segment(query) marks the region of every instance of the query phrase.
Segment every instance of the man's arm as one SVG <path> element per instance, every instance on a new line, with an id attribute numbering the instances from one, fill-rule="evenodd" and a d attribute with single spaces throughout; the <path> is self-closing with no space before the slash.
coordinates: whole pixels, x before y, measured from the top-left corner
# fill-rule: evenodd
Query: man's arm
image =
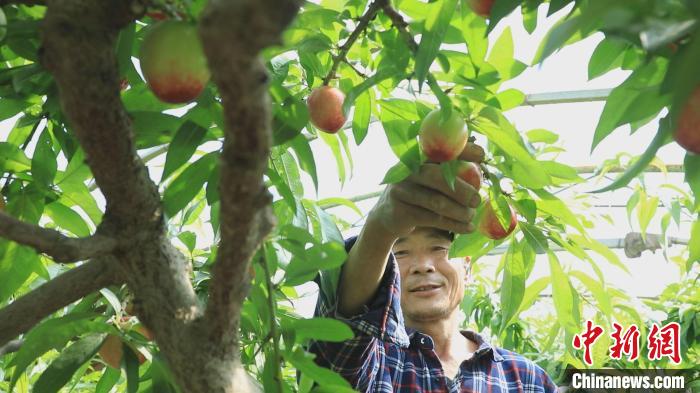
<path id="1" fill-rule="evenodd" d="M 419 173 L 410 176 L 402 182 L 388 185 L 377 203 L 370 213 L 362 230 L 350 252 L 341 274 L 339 288 L 338 311 L 345 316 L 352 316 L 360 313 L 364 305 L 373 299 L 380 284 L 394 243 L 398 238 L 406 236 L 416 227 L 433 227 L 457 233 L 466 233 L 475 230 L 471 221 L 474 215 L 474 209 L 480 202 L 478 192 L 467 183 L 460 179 L 456 179 L 454 189 L 450 188 L 443 178 L 439 165 L 425 164 Z"/>

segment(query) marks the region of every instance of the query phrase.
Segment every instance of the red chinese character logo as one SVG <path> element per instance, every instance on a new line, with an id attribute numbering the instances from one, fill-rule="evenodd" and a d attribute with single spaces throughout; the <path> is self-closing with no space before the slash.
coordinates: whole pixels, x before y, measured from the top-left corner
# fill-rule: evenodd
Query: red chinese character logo
<path id="1" fill-rule="evenodd" d="M 627 354 L 630 361 L 633 361 L 637 359 L 639 355 L 639 339 L 640 333 L 638 327 L 634 324 L 622 334 L 622 326 L 617 323 L 613 323 L 614 330 L 616 331 L 610 335 L 616 342 L 609 348 L 611 355 L 610 355 L 612 359 L 621 359 L 622 353 Z"/>
<path id="2" fill-rule="evenodd" d="M 593 365 L 591 353 L 591 348 L 590 348 L 603 332 L 602 327 L 596 325 L 594 326 L 592 320 L 587 320 L 586 325 L 586 330 L 583 334 L 579 335 L 575 335 L 573 339 L 573 348 L 578 349 L 585 348 L 584 353 L 584 360 L 586 364 Z"/>
<path id="3" fill-rule="evenodd" d="M 680 326 L 677 322 L 672 322 L 659 329 L 658 324 L 653 324 L 648 337 L 648 360 L 659 360 L 666 355 L 668 357 L 677 364 L 681 362 L 679 336 L 680 338 Z"/>

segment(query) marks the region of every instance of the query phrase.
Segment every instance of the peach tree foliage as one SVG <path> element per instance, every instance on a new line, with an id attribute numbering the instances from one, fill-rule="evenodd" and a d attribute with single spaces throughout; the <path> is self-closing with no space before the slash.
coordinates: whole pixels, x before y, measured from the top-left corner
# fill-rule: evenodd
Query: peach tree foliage
<path id="1" fill-rule="evenodd" d="M 380 123 L 396 162 L 383 181 L 398 182 L 425 162 L 416 139 L 422 118 L 436 108 L 459 113 L 487 150 L 483 196 L 491 198 L 500 221 L 507 217 L 510 203 L 519 215 L 515 233 L 495 242 L 478 233 L 458 237 L 450 254 L 456 257 L 471 256 L 473 263 L 501 243 L 508 246 L 494 277 L 477 276 L 462 305 L 470 326 L 490 333 L 499 345 L 530 355 L 556 377 L 565 363 L 582 366 L 570 337 L 581 330 L 583 309 L 595 310 L 600 323 L 616 318 L 646 326 L 627 295 L 609 286 L 590 252 L 602 255 L 610 265 L 628 269 L 615 255 L 588 235 L 588 216 L 557 197 L 557 191 L 585 181 L 574 168 L 556 161 L 558 133 L 548 130 L 518 130 L 502 113 L 524 103 L 524 92 L 501 87 L 528 67 L 515 57 L 511 28 L 487 37 L 503 17 L 518 11 L 528 33 L 537 28 L 537 17 L 566 8 L 567 13 L 544 37 L 533 65 L 561 48 L 602 30 L 605 36 L 589 60 L 590 79 L 620 67 L 632 73 L 610 94 L 592 137 L 592 149 L 620 126 L 630 124 L 632 132 L 664 114 L 646 152 L 635 160 L 602 193 L 630 184 L 637 188 L 627 208 L 647 224 L 655 214 L 663 214 L 662 229 L 694 220 L 689 249 L 681 263 L 689 275 L 700 256 L 700 225 L 697 220 L 700 188 L 700 158 L 690 154 L 685 157 L 686 181 L 668 212 L 657 211 L 654 193 L 638 181 L 660 147 L 671 142 L 680 108 L 699 82 L 700 44 L 696 23 L 700 8 L 691 0 L 626 2 L 550 0 L 496 0 L 489 19 L 476 15 L 465 2 L 454 0 L 423 1 L 343 0 L 301 3 L 297 17 L 284 28 L 293 7 L 277 19 L 270 2 L 155 1 L 116 2 L 9 0 L 0 2 L 8 22 L 0 53 L 0 119 L 12 119 L 9 135 L 0 144 L 1 194 L 8 204 L 0 222 L 0 247 L 0 390 L 50 392 L 69 385 L 74 391 L 107 392 L 117 385 L 128 391 L 223 391 L 244 383 L 240 373 L 203 373 L 204 358 L 216 366 L 243 369 L 268 392 L 349 391 L 348 385 L 335 373 L 316 366 L 304 346 L 310 339 L 341 340 L 351 337 L 351 330 L 338 321 L 301 318 L 288 301 L 297 297 L 295 286 L 311 281 L 320 270 L 339 269 L 345 258 L 341 233 L 353 225 L 334 215 L 330 206 L 339 204 L 359 212 L 353 201 L 340 198 L 314 199 L 320 164 L 310 146 L 323 145 L 332 151 L 341 183 L 354 174 L 350 144 L 362 144 L 373 123 Z M 200 29 L 214 79 L 192 105 L 182 107 L 159 102 L 143 81 L 134 61 L 145 33 L 162 16 L 209 22 Z M 684 324 L 684 359 L 698 361 L 697 338 L 700 321 L 692 276 L 652 305 Z M 333 136 L 318 131 L 310 124 L 305 100 L 312 89 L 327 83 L 346 93 L 347 127 Z M 104 365 L 97 353 L 108 333 L 122 338 L 124 355 L 120 371 Z M 556 319 L 524 321 L 520 316 L 551 286 Z M 594 277 L 560 262 L 552 247 L 559 246 L 595 270 Z M 547 254 L 551 275 L 526 285 L 538 252 Z M 149 341 L 134 327 L 138 320 L 152 328 L 156 341 Z M 442 164 L 444 178 L 453 182 L 457 169 L 454 162 Z M 599 174 L 621 164 L 613 160 L 600 164 Z M 254 11 L 273 18 L 240 17 Z M 237 14 L 237 24 L 216 17 Z M 301 175 L 311 178 L 311 190 L 300 181 Z M 147 357 L 139 366 L 137 351 Z M 260 50 L 262 67 L 254 60 Z"/>

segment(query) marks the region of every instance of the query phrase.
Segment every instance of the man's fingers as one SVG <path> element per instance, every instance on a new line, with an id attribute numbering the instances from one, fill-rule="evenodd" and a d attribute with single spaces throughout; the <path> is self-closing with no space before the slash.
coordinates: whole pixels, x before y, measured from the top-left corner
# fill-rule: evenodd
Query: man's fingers
<path id="1" fill-rule="evenodd" d="M 420 206 L 405 204 L 405 209 L 407 214 L 411 214 L 412 221 L 415 222 L 416 226 L 432 227 L 460 234 L 473 232 L 475 229 L 475 225 L 470 222 L 464 222 L 455 220 L 448 217 L 439 215 L 431 211 Z"/>
<path id="2" fill-rule="evenodd" d="M 401 201 L 408 204 L 418 206 L 442 216 L 461 222 L 466 223 L 470 222 L 474 215 L 474 210 L 444 195 L 440 192 L 415 183 L 405 183 L 392 189 L 394 196 Z"/>
<path id="3" fill-rule="evenodd" d="M 459 159 L 472 162 L 479 163 L 483 162 L 485 158 L 485 153 L 484 149 L 480 146 L 474 143 L 469 142 L 465 147 L 458 157 Z"/>
<path id="4" fill-rule="evenodd" d="M 475 199 L 479 202 L 478 192 L 469 184 L 459 178 L 455 179 L 454 190 L 450 188 L 448 184 L 445 180 L 440 169 L 439 165 L 433 164 L 424 164 L 421 168 L 419 174 L 413 174 L 407 178 L 407 180 L 425 187 L 436 190 L 460 204 L 464 206 L 473 206 Z"/>

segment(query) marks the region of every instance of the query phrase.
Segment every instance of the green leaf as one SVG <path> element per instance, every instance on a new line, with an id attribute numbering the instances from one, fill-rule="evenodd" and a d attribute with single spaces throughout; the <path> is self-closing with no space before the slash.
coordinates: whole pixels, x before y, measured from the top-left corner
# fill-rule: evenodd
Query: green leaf
<path id="1" fill-rule="evenodd" d="M 297 348 L 293 353 L 285 357 L 294 367 L 318 383 L 322 386 L 326 385 L 343 387 L 347 388 L 351 387 L 345 379 L 335 372 L 317 365 L 313 360 L 313 355 L 306 353 L 302 348 Z"/>
<path id="2" fill-rule="evenodd" d="M 354 337 L 354 333 L 348 325 L 341 321 L 329 318 L 313 318 L 311 319 L 299 319 L 292 322 L 290 328 L 294 330 L 298 342 L 302 342 L 306 339 L 312 339 L 321 341 L 340 342 L 348 340 Z"/>
<path id="3" fill-rule="evenodd" d="M 69 347 L 62 351 L 58 357 L 52 361 L 48 368 L 42 373 L 33 386 L 33 393 L 57 393 L 65 384 L 69 382 L 74 374 L 81 366 L 92 358 L 98 351 L 104 339 L 105 334 L 91 334 L 74 343 Z"/>
<path id="4" fill-rule="evenodd" d="M 535 252 L 535 253 L 540 254 L 544 253 L 549 248 L 547 239 L 539 228 L 536 226 L 528 223 L 520 222 L 520 228 L 523 234 L 525 239 L 530 245 Z"/>
<path id="5" fill-rule="evenodd" d="M 700 219 L 696 219 L 692 226 L 690 239 L 689 242 L 689 249 L 688 272 L 693 263 L 700 260 Z"/>
<path id="6" fill-rule="evenodd" d="M 461 7 L 462 13 L 462 18 L 461 29 L 464 41 L 467 45 L 469 58 L 476 68 L 480 68 L 483 64 L 488 49 L 487 26 L 484 19 L 469 10 L 468 7 Z"/>
<path id="7" fill-rule="evenodd" d="M 123 342 L 122 341 L 123 358 L 122 363 L 122 367 L 125 371 L 127 379 L 127 393 L 137 393 L 138 391 L 140 381 L 139 378 L 139 361 L 137 356 L 130 346 Z"/>
<path id="8" fill-rule="evenodd" d="M 696 155 L 691 153 L 687 153 L 684 160 L 685 180 L 688 184 L 695 197 L 695 202 L 694 206 L 697 211 L 700 207 L 700 155 Z M 676 220 L 677 222 L 680 220 Z"/>
<path id="9" fill-rule="evenodd" d="M 487 61 L 497 70 L 502 80 L 508 80 L 513 78 L 521 73 L 528 67 L 525 64 L 519 61 L 514 58 L 514 46 L 511 29 L 507 27 L 496 41 Z M 522 98 L 524 99 L 524 94 Z"/>
<path id="10" fill-rule="evenodd" d="M 6 142 L 0 142 L 0 172 L 21 172 L 29 170 L 31 166 L 31 161 L 26 156 L 23 151 L 14 145 Z"/>
<path id="11" fill-rule="evenodd" d="M 34 180 L 45 188 L 49 188 L 53 181 L 57 171 L 57 167 L 56 154 L 53 150 L 52 144 L 53 144 L 48 128 L 45 128 L 41 134 L 37 142 L 32 160 L 32 165 L 31 169 Z"/>
<path id="12" fill-rule="evenodd" d="M 525 217 L 528 223 L 533 224 L 535 223 L 537 212 L 537 205 L 535 201 L 531 199 L 527 198 L 526 199 L 514 200 L 517 211 L 524 217 Z"/>
<path id="13" fill-rule="evenodd" d="M 572 233 L 573 234 L 568 234 L 568 237 L 580 245 L 586 247 L 600 255 L 606 258 L 611 264 L 616 266 L 627 273 L 632 274 L 628 268 L 620 259 L 616 253 L 602 243 L 594 239 L 591 239 L 587 237 Z"/>
<path id="14" fill-rule="evenodd" d="M 412 172 L 411 169 L 401 162 L 399 162 L 391 167 L 387 172 L 381 183 L 382 184 L 390 184 L 397 183 L 401 181 L 410 176 Z"/>
<path id="15" fill-rule="evenodd" d="M 515 108 L 519 106 L 524 102 L 526 97 L 524 93 L 519 90 L 515 89 L 508 89 L 501 92 L 496 95 L 501 107 L 501 110 L 504 111 Z"/>
<path id="16" fill-rule="evenodd" d="M 329 198 L 325 198 L 317 201 L 317 203 L 320 207 L 325 209 L 332 205 L 340 205 L 345 206 L 351 209 L 360 216 L 364 215 L 357 205 L 352 200 L 340 197 L 331 197 Z"/>
<path id="17" fill-rule="evenodd" d="M 342 185 L 346 180 L 346 171 L 345 164 L 338 139 L 338 137 L 334 134 L 330 134 L 323 132 L 318 132 L 320 139 L 324 141 L 326 145 L 330 148 L 334 158 L 335 158 L 338 175 L 338 179 Z"/>
<path id="18" fill-rule="evenodd" d="M 510 323 L 520 306 L 525 289 L 525 282 L 527 278 L 527 265 L 534 263 L 534 255 L 530 253 L 524 254 L 522 244 L 516 241 L 512 241 L 507 252 L 503 257 L 504 263 L 504 269 L 500 300 L 503 322 L 500 327 L 501 333 Z M 529 255 L 533 256 L 531 260 L 524 260 Z"/>
<path id="19" fill-rule="evenodd" d="M 557 50 L 562 48 L 567 45 L 577 42 L 589 35 L 596 27 L 600 22 L 602 16 L 607 9 L 606 5 L 601 2 L 595 2 L 586 7 L 578 8 L 566 17 L 558 21 L 547 33 L 540 45 L 532 62 L 533 65 L 540 63 Z"/>
<path id="20" fill-rule="evenodd" d="M 315 203 L 311 202 L 313 206 L 320 221 L 321 237 L 322 242 L 336 242 L 340 244 L 344 244 L 344 239 L 341 233 L 331 215 L 322 209 Z"/>
<path id="21" fill-rule="evenodd" d="M 284 182 L 288 185 L 294 196 L 301 198 L 304 194 L 303 184 L 301 182 L 297 164 L 293 157 L 289 152 L 280 150 L 274 150 L 272 157 L 274 167 Z"/>
<path id="22" fill-rule="evenodd" d="M 172 375 L 167 365 L 158 354 L 154 354 L 150 370 L 152 377 L 152 393 L 176 393 L 179 391 L 177 388 Z"/>
<path id="23" fill-rule="evenodd" d="M 485 108 L 474 122 L 474 129 L 486 136 L 490 143 L 493 143 L 506 153 L 513 162 L 512 175 L 515 181 L 529 188 L 538 189 L 551 184 L 551 180 L 538 161 L 532 157 L 528 151 L 524 146 L 519 134 L 503 115 L 494 110 L 489 108 Z"/>
<path id="24" fill-rule="evenodd" d="M 608 294 L 605 289 L 604 284 L 582 272 L 578 271 L 572 271 L 570 274 L 586 286 L 598 303 L 600 309 L 607 317 L 613 317 L 613 310 L 609 295 Z"/>
<path id="25" fill-rule="evenodd" d="M 417 169 L 420 164 L 420 154 L 416 137 L 419 125 L 408 120 L 404 115 L 412 110 L 415 111 L 415 104 L 409 102 L 405 100 L 384 100 L 380 103 L 382 110 L 380 114 L 380 118 L 391 149 L 404 164 L 413 170 Z"/>
<path id="26" fill-rule="evenodd" d="M 201 191 L 210 174 L 218 164 L 219 152 L 212 152 L 204 156 L 186 168 L 173 182 L 169 184 L 164 193 L 163 198 L 164 211 L 168 217 L 173 217 L 190 203 L 195 196 Z"/>
<path id="27" fill-rule="evenodd" d="M 164 144 L 170 142 L 174 134 L 179 128 L 182 120 L 178 117 L 158 112 L 144 111 L 130 112 L 130 114 L 135 131 L 136 147 L 142 149 Z"/>
<path id="28" fill-rule="evenodd" d="M 353 135 L 357 145 L 361 144 L 367 134 L 370 122 L 372 105 L 372 96 L 370 92 L 366 92 L 360 95 L 359 95 L 355 102 L 352 124 Z"/>
<path id="29" fill-rule="evenodd" d="M 657 151 L 663 146 L 672 140 L 671 132 L 668 123 L 668 118 L 664 118 L 660 122 L 659 130 L 647 149 L 626 171 L 607 186 L 596 190 L 590 191 L 590 193 L 600 193 L 614 190 L 626 186 L 630 181 L 647 168 L 649 164 L 656 156 Z"/>
<path id="30" fill-rule="evenodd" d="M 60 349 L 72 338 L 88 332 L 95 333 L 107 333 L 113 328 L 102 321 L 92 320 L 95 315 L 77 314 L 70 314 L 65 316 L 48 320 L 41 323 L 28 332 L 25 337 L 25 341 L 15 357 L 11 360 L 10 365 L 14 365 L 14 372 L 11 382 L 11 387 L 16 383 L 19 377 L 34 360 L 51 349 Z"/>
<path id="31" fill-rule="evenodd" d="M 333 269 L 342 265 L 347 257 L 347 254 L 343 245 L 337 242 L 326 243 L 315 245 L 304 251 L 303 255 L 298 253 L 293 256 L 286 269 L 286 275 L 285 284 L 290 286 L 299 285 L 312 279 L 318 274 L 319 270 Z"/>
<path id="32" fill-rule="evenodd" d="M 31 248 L 21 246 L 3 239 L 0 242 L 0 303 L 3 302 L 19 289 L 30 277 L 32 273 L 38 273 L 45 269 L 37 253 Z M 21 260 L 21 263 L 16 262 Z"/>
<path id="33" fill-rule="evenodd" d="M 583 234 L 585 230 L 579 220 L 571 211 L 566 204 L 554 195 L 544 190 L 533 190 L 541 199 L 537 201 L 537 210 L 557 218 L 563 222 L 573 227 Z"/>
<path id="34" fill-rule="evenodd" d="M 491 32 L 499 22 L 499 21 L 507 16 L 517 8 L 521 4 L 521 0 L 496 0 L 493 5 L 490 13 L 488 29 L 487 33 Z"/>
<path id="35" fill-rule="evenodd" d="M 136 23 L 134 21 L 120 30 L 117 42 L 117 58 L 120 76 L 126 77 L 130 84 L 133 86 L 142 82 L 142 81 L 134 66 L 132 59 L 132 51 L 133 51 L 136 34 Z"/>
<path id="36" fill-rule="evenodd" d="M 623 62 L 624 56 L 629 44 L 623 40 L 613 37 L 607 37 L 600 42 L 589 59 L 588 68 L 588 79 L 591 80 L 621 66 Z"/>
<path id="37" fill-rule="evenodd" d="M 575 0 L 550 0 L 548 7 L 547 17 L 562 9 L 567 5 Z"/>
<path id="38" fill-rule="evenodd" d="M 429 12 L 424 23 L 424 28 L 416 56 L 415 61 L 415 74 L 420 87 L 425 80 L 431 66 L 439 50 L 448 28 L 457 4 L 457 0 L 443 0 L 438 3 L 434 3 Z"/>
<path id="39" fill-rule="evenodd" d="M 312 179 L 316 190 L 318 191 L 318 178 L 314 156 L 308 141 L 304 136 L 300 134 L 290 141 L 289 144 L 294 151 L 299 161 L 299 167 L 307 173 Z"/>
<path id="40" fill-rule="evenodd" d="M 540 164 L 547 174 L 552 177 L 566 180 L 568 182 L 582 182 L 585 180 L 579 176 L 577 171 L 575 168 L 557 161 L 540 161 Z"/>
<path id="41" fill-rule="evenodd" d="M 121 375 L 120 371 L 115 369 L 111 367 L 105 367 L 102 375 L 97 383 L 95 389 L 95 393 L 109 393 L 112 389 L 114 385 L 118 382 Z"/>
<path id="42" fill-rule="evenodd" d="M 528 34 L 532 34 L 536 28 L 537 24 L 538 14 L 538 7 L 541 1 L 537 0 L 527 0 L 522 3 L 521 10 L 523 21 L 523 26 L 528 33 Z"/>
<path id="43" fill-rule="evenodd" d="M 578 296 L 571 284 L 567 276 L 564 272 L 556 255 L 552 251 L 548 252 L 554 303 L 558 320 L 562 327 L 571 333 L 577 333 L 580 328 L 579 308 L 575 308 L 575 297 Z"/>
<path id="44" fill-rule="evenodd" d="M 161 182 L 168 178 L 172 173 L 188 161 L 192 156 L 206 135 L 206 129 L 198 125 L 191 121 L 186 121 L 178 130 L 168 148 L 163 173 L 161 178 Z"/>
<path id="45" fill-rule="evenodd" d="M 122 308 L 120 299 L 108 288 L 103 288 L 99 290 L 100 293 L 111 306 L 114 311 L 117 315 L 122 313 Z"/>
<path id="46" fill-rule="evenodd" d="M 637 216 L 640 226 L 640 230 L 643 237 L 645 237 L 647 228 L 657 209 L 659 201 L 659 197 L 647 197 L 646 193 L 642 190 L 640 194 L 640 204 L 637 210 Z"/>
<path id="47" fill-rule="evenodd" d="M 536 143 L 540 142 L 549 144 L 553 144 L 557 142 L 559 138 L 559 135 L 553 132 L 543 129 L 534 129 L 526 132 L 526 135 L 530 143 Z"/>
<path id="48" fill-rule="evenodd" d="M 667 68 L 667 60 L 656 56 L 652 61 L 635 70 L 626 80 L 612 91 L 608 97 L 594 134 L 591 150 L 592 152 L 598 144 L 618 127 L 624 124 L 639 120 L 656 113 L 667 103 L 667 99 L 660 95 L 660 86 Z"/>
<path id="49" fill-rule="evenodd" d="M 273 145 L 277 146 L 286 142 L 300 135 L 303 128 L 306 127 L 309 121 L 309 115 L 306 103 L 297 97 L 290 95 L 287 90 L 283 88 L 285 96 L 282 98 L 280 103 L 273 106 L 274 111 L 273 134 Z"/>
<path id="50" fill-rule="evenodd" d="M 7 98 L 3 97 L 0 101 L 0 122 L 14 116 L 19 113 L 26 109 L 31 103 L 15 99 Z"/>
<path id="51" fill-rule="evenodd" d="M 634 209 L 637 205 L 639 203 L 640 197 L 640 189 L 637 189 L 630 197 L 626 205 L 627 216 L 630 227 L 632 224 L 631 219 L 631 215 Z"/>
<path id="52" fill-rule="evenodd" d="M 86 237 L 90 235 L 90 229 L 81 216 L 75 211 L 61 203 L 57 201 L 45 206 L 45 213 L 58 227 L 69 231 L 75 235 L 81 237 Z"/>
<path id="53" fill-rule="evenodd" d="M 355 103 L 356 99 L 363 95 L 372 87 L 387 79 L 395 76 L 402 71 L 393 66 L 387 66 L 379 69 L 375 74 L 368 78 L 364 79 L 362 83 L 358 84 L 349 91 L 343 103 L 343 112 L 347 114 L 349 110 Z"/>
<path id="54" fill-rule="evenodd" d="M 92 220 L 93 224 L 97 225 L 101 222 L 102 212 L 94 198 L 85 184 L 79 181 L 65 181 L 60 187 L 63 193 L 59 199 L 60 202 L 69 207 L 75 206 L 79 206 L 88 216 Z"/>
<path id="55" fill-rule="evenodd" d="M 539 294 L 550 284 L 551 280 L 550 276 L 546 276 L 540 278 L 527 287 L 524 293 L 522 301 L 520 307 L 516 313 L 515 316 L 519 315 L 522 311 L 529 309 L 535 302 L 538 298 Z"/>

